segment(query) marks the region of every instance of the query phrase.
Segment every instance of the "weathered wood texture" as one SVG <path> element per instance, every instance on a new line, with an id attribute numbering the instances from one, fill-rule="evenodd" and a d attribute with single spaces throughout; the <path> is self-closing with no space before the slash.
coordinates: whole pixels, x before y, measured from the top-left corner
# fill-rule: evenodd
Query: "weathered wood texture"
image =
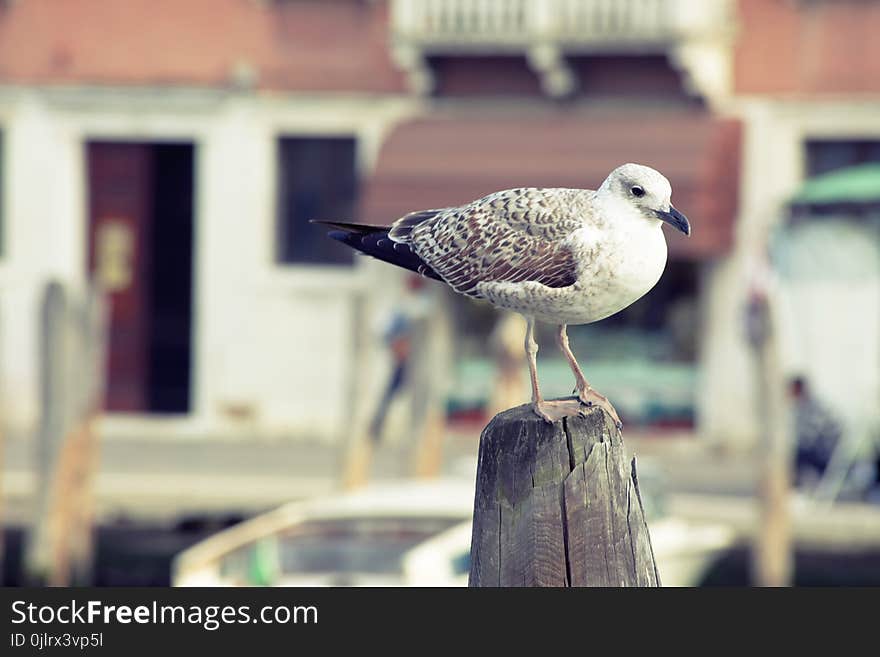
<path id="1" fill-rule="evenodd" d="M 595 407 L 584 417 L 572 416 L 550 425 L 536 416 L 527 404 L 498 414 L 484 430 L 480 441 L 471 554 L 470 586 L 660 586 L 639 490 L 635 462 L 627 460 L 621 434 L 603 411 Z"/>

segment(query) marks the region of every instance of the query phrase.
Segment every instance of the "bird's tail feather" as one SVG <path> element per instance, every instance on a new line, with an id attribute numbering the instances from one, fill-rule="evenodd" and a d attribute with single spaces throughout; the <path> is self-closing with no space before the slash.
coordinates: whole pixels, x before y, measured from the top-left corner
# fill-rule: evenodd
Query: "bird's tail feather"
<path id="1" fill-rule="evenodd" d="M 314 221 L 337 229 L 330 232 L 328 236 L 360 252 L 386 262 L 437 280 L 443 280 L 407 244 L 393 241 L 389 236 L 389 226 L 374 226 L 355 223 L 323 221 Z"/>
<path id="2" fill-rule="evenodd" d="M 324 225 L 341 230 L 354 233 L 364 234 L 377 231 L 387 231 L 390 227 L 377 225 L 352 222 L 331 221 L 321 220 L 311 220 L 310 223 Z"/>

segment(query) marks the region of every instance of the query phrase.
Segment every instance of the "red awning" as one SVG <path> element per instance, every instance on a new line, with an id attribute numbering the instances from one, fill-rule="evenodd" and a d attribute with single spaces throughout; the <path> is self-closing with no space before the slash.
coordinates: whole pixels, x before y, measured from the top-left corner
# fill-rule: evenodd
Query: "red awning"
<path id="1" fill-rule="evenodd" d="M 673 187 L 673 203 L 690 218 L 694 233 L 691 238 L 667 232 L 671 252 L 684 257 L 702 258 L 726 253 L 732 242 L 739 184 L 740 128 L 738 121 L 719 119 L 700 109 L 581 110 L 573 109 L 516 114 L 505 110 L 435 114 L 398 125 L 382 146 L 375 169 L 366 183 L 361 219 L 369 223 L 388 224 L 409 211 L 462 204 L 501 189 L 526 186 L 596 188 L 613 168 L 627 161 L 653 166 L 669 178 Z"/>

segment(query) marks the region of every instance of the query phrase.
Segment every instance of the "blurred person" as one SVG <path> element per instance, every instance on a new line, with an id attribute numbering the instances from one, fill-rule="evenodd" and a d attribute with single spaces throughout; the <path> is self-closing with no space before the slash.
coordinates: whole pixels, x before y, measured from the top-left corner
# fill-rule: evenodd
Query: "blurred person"
<path id="1" fill-rule="evenodd" d="M 795 484 L 799 487 L 815 485 L 826 470 L 842 435 L 842 429 L 839 422 L 829 410 L 814 397 L 804 377 L 795 375 L 789 382 L 789 393 L 792 400 L 795 429 Z"/>
<path id="2" fill-rule="evenodd" d="M 392 371 L 370 425 L 369 435 L 374 444 L 381 441 L 382 433 L 391 404 L 406 387 L 413 339 L 420 320 L 426 318 L 429 301 L 425 298 L 425 280 L 419 274 L 407 277 L 405 298 L 391 313 L 385 328 L 382 339 L 389 351 L 392 359 Z"/>

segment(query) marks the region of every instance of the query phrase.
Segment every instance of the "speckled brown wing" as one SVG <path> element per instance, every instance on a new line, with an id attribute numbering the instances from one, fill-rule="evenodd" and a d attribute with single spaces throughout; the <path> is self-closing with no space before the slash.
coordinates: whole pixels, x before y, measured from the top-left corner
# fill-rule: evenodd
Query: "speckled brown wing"
<path id="1" fill-rule="evenodd" d="M 465 206 L 443 210 L 414 226 L 408 226 L 406 241 L 418 256 L 458 292 L 480 299 L 478 284 L 486 282 L 516 282 L 535 281 L 554 288 L 571 286 L 577 279 L 577 264 L 574 255 L 563 241 L 583 224 L 583 209 L 590 193 L 583 190 L 522 188 L 495 193 Z"/>

